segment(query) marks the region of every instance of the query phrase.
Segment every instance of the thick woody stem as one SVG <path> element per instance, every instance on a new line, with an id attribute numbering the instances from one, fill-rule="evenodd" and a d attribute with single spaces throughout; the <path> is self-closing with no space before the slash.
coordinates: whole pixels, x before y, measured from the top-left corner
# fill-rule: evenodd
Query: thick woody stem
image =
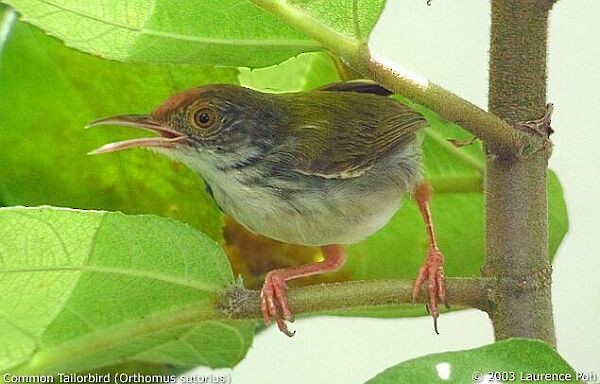
<path id="1" fill-rule="evenodd" d="M 511 159 L 501 158 L 489 149 L 486 158 L 486 233 L 487 257 L 483 275 L 496 279 L 490 316 L 493 323 L 496 338 L 523 337 L 541 339 L 551 345 L 556 344 L 553 321 L 551 298 L 551 269 L 548 259 L 548 244 L 546 178 L 549 150 L 540 150 L 527 158 Z M 546 103 L 546 47 L 549 7 L 545 6 L 538 0 L 493 0 L 490 60 L 489 110 L 515 126 L 520 121 L 536 119 L 544 115 Z"/>

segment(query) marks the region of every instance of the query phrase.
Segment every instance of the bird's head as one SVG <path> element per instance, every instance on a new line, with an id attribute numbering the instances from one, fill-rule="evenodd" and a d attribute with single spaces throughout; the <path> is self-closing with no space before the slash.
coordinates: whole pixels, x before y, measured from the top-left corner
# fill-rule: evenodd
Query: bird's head
<path id="1" fill-rule="evenodd" d="M 93 154 L 113 152 L 136 147 L 150 148 L 189 165 L 193 168 L 198 168 L 198 163 L 207 163 L 219 167 L 228 167 L 262 155 L 273 143 L 277 122 L 280 117 L 273 105 L 273 100 L 265 98 L 264 94 L 242 87 L 230 85 L 211 85 L 191 89 L 172 96 L 148 115 L 121 115 L 104 118 L 89 123 L 87 127 L 106 125 L 119 125 L 152 131 L 159 136 L 129 140 L 107 144 L 91 152 Z"/>

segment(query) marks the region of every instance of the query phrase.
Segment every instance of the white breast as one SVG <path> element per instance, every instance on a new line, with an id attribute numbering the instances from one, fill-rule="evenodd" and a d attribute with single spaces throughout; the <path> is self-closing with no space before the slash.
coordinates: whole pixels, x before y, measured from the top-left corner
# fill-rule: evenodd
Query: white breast
<path id="1" fill-rule="evenodd" d="M 197 156 L 186 156 L 177 158 L 201 174 L 211 187 L 215 200 L 225 213 L 250 230 L 261 235 L 287 243 L 311 246 L 318 246 L 330 244 L 348 244 L 357 243 L 381 228 L 390 220 L 400 206 L 402 195 L 418 181 L 416 176 L 408 177 L 406 174 L 409 164 L 417 175 L 420 171 L 416 157 L 407 163 L 406 154 L 402 154 L 400 160 L 405 166 L 401 167 L 395 162 L 377 166 L 360 177 L 338 180 L 323 179 L 321 188 L 321 182 L 297 193 L 292 194 L 289 198 L 273 197 L 273 188 L 259 187 L 251 187 L 244 181 L 248 174 L 236 170 L 222 171 L 210 165 L 214 162 L 200 162 Z M 297 187 L 303 180 L 284 181 Z"/>

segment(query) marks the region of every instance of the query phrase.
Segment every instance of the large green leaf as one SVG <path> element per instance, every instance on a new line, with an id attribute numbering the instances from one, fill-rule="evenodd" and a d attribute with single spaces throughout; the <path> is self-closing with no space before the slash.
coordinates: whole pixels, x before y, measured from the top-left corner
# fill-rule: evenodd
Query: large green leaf
<path id="1" fill-rule="evenodd" d="M 147 0 L 129 1 L 111 0 L 100 2 L 92 2 L 72 0 L 59 0 L 51 2 L 39 0 L 4 0 L 23 14 L 24 19 L 63 41 L 69 46 L 108 58 L 125 61 L 160 63 L 187 63 L 260 67 L 280 62 L 290 57 L 304 52 L 321 50 L 320 45 L 263 10 L 248 0 L 214 0 L 192 1 Z M 316 20 L 342 36 L 350 38 L 366 38 L 380 14 L 384 0 L 364 0 L 359 2 L 351 0 L 321 1 L 292 0 L 277 2 L 288 13 L 302 13 L 304 17 Z"/>
<path id="2" fill-rule="evenodd" d="M 401 363 L 382 372 L 366 383 L 373 384 L 451 383 L 509 383 L 536 382 L 553 383 L 574 382 L 578 381 L 577 375 L 565 360 L 546 344 L 538 340 L 522 339 L 512 339 L 470 350 L 435 354 L 421 357 Z"/>
<path id="3" fill-rule="evenodd" d="M 226 257 L 217 243 L 182 223 L 150 215 L 134 216 L 96 211 L 84 211 L 44 207 L 40 208 L 0 208 L 0 254 L 2 258 L 0 269 L 0 309 L 0 372 L 47 373 L 82 371 L 127 362 L 159 363 L 184 366 L 205 365 L 213 367 L 231 367 L 243 358 L 252 340 L 254 322 L 217 321 L 225 316 L 216 309 L 219 293 L 233 284 L 233 276 Z"/>
<path id="4" fill-rule="evenodd" d="M 102 156 L 87 156 L 87 152 L 105 143 L 138 135 L 135 131 L 122 128 L 83 130 L 84 125 L 91 120 L 109 115 L 128 113 L 147 113 L 173 93 L 196 85 L 208 83 L 237 83 L 237 70 L 196 66 L 160 66 L 111 62 L 70 49 L 35 28 L 17 21 L 0 56 L 0 201 L 6 205 L 33 205 L 48 204 L 68 207 L 118 210 L 130 213 L 155 213 L 180 219 L 200 229 L 215 239 L 220 239 L 221 218 L 218 210 L 206 194 L 199 178 L 185 167 L 142 149 Z"/>

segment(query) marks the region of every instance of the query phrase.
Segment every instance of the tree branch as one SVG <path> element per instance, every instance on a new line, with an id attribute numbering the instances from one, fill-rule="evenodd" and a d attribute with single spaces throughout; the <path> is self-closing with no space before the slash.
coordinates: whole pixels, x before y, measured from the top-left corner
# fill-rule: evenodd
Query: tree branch
<path id="1" fill-rule="evenodd" d="M 412 288 L 413 280 L 404 279 L 402 280 L 370 280 L 323 284 L 289 289 L 288 296 L 290 307 L 294 314 L 311 314 L 343 310 L 354 310 L 378 307 L 387 307 L 402 304 L 412 304 Z M 491 290 L 493 279 L 479 278 L 447 278 L 448 299 L 452 306 L 477 308 L 484 311 L 489 311 L 489 301 L 488 294 Z M 234 287 L 224 293 L 220 310 L 232 318 L 237 319 L 262 319 L 259 301 L 261 292 Z M 427 295 L 424 287 L 417 303 L 425 303 Z"/>
<path id="2" fill-rule="evenodd" d="M 500 284 L 494 289 L 492 310 L 490 314 L 494 327 L 496 338 L 522 337 L 542 339 L 552 346 L 556 344 L 552 314 L 551 291 L 551 269 L 548 259 L 548 243 L 546 179 L 549 151 L 538 151 L 528 158 L 509 161 L 487 154 L 486 201 L 486 238 L 487 254 L 484 275 L 497 277 Z M 546 103 L 546 51 L 549 8 L 540 6 L 539 0 L 493 0 L 490 58 L 489 110 L 513 124 L 520 121 L 536 119 L 544 115 Z M 531 278 L 537 279 L 537 283 L 532 284 Z M 530 286 L 536 289 L 521 289 Z"/>
<path id="3" fill-rule="evenodd" d="M 514 129 L 504 121 L 492 114 L 485 111 L 466 100 L 416 74 L 412 74 L 401 66 L 396 64 L 382 56 L 374 55 L 365 44 L 362 48 L 360 61 L 352 65 L 363 74 L 377 81 L 386 87 L 434 111 L 445 119 L 456 123 L 486 143 L 489 149 L 501 157 L 515 157 L 524 154 L 522 134 Z"/>
<path id="4" fill-rule="evenodd" d="M 546 11 L 549 11 L 554 5 L 554 4 L 558 2 L 558 0 L 540 0 L 542 6 L 545 7 Z"/>
<path id="5" fill-rule="evenodd" d="M 278 17 L 291 26 L 303 32 L 320 43 L 329 51 L 340 58 L 349 66 L 363 75 L 379 82 L 385 87 L 433 110 L 445 119 L 458 124 L 486 143 L 488 150 L 494 152 L 501 157 L 511 158 L 526 154 L 526 149 L 531 146 L 523 137 L 524 135 L 493 114 L 488 113 L 469 102 L 435 84 L 429 82 L 423 78 L 409 73 L 401 67 L 382 57 L 373 55 L 365 42 L 339 34 L 286 0 L 250 0 L 255 4 Z"/>

